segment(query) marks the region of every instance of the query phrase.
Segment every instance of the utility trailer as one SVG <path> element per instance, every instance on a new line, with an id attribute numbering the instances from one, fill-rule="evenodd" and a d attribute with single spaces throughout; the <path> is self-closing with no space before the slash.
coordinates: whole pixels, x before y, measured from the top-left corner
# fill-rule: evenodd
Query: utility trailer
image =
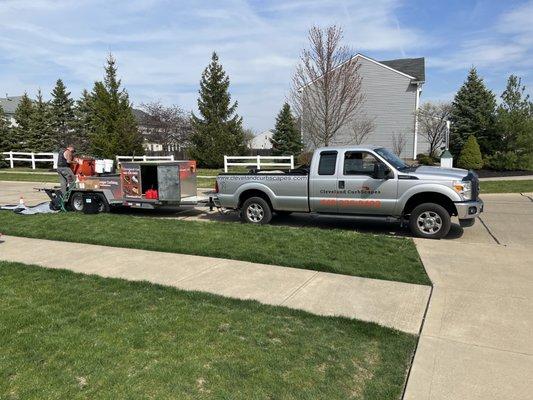
<path id="1" fill-rule="evenodd" d="M 182 206 L 188 206 L 197 205 L 200 201 L 197 196 L 196 161 L 186 161 L 165 162 L 158 161 L 136 162 L 122 162 L 120 172 L 115 174 L 101 174 L 90 176 L 79 176 L 74 186 L 64 194 L 59 188 L 47 189 L 39 189 L 46 192 L 56 207 L 62 204 L 69 210 L 78 211 L 84 211 L 86 198 L 95 199 L 94 194 L 99 201 L 99 212 L 108 212 L 111 207 L 120 206 L 145 209 L 154 209 L 162 207 L 175 208 Z"/>

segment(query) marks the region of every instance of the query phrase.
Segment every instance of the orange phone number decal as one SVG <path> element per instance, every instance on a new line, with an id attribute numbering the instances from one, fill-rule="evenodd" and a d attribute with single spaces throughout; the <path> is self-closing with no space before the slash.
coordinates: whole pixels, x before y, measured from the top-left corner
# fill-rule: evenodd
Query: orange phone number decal
<path id="1" fill-rule="evenodd" d="M 339 199 L 341 200 L 333 199 L 323 199 L 319 201 L 319 205 L 328 206 L 351 207 L 355 206 L 365 208 L 381 208 L 381 200 L 371 200 Z"/>

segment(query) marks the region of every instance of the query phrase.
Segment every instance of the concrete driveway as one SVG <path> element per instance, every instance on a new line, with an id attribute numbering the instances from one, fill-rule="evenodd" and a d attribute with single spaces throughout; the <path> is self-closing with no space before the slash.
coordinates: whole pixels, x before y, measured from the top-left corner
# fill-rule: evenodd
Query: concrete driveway
<path id="1" fill-rule="evenodd" d="M 500 399 L 530 400 L 533 394 L 533 196 L 514 194 L 483 195 L 486 205 L 485 212 L 475 226 L 465 230 L 463 234 L 454 240 L 433 241 L 416 239 L 415 243 L 434 287 L 404 399 L 430 400 L 475 399 L 483 400 Z"/>

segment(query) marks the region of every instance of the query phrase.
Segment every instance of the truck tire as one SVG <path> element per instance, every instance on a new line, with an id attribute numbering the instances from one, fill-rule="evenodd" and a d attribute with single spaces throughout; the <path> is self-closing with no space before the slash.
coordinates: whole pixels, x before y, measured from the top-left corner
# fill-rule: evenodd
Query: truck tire
<path id="1" fill-rule="evenodd" d="M 432 239 L 439 239 L 445 237 L 448 233 L 451 227 L 451 217 L 447 210 L 443 207 L 434 203 L 423 203 L 414 208 L 410 215 L 409 224 L 410 229 L 413 234 L 418 237 Z"/>
<path id="2" fill-rule="evenodd" d="M 268 224 L 271 220 L 272 216 L 272 212 L 270 207 L 267 201 L 260 197 L 251 197 L 244 202 L 241 211 L 241 220 L 246 223 L 261 224 Z"/>

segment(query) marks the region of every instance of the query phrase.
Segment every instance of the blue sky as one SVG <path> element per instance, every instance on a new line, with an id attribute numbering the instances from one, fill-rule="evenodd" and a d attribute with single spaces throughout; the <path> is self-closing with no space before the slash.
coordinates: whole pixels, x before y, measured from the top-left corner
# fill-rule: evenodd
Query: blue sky
<path id="1" fill-rule="evenodd" d="M 426 82 L 421 100 L 449 100 L 463 81 L 470 66 L 475 65 L 489 87 L 499 95 L 510 72 L 521 76 L 530 93 L 533 85 L 533 1 L 472 1 L 322 0 L 249 1 L 91 0 L 0 0 L 0 94 L 18 95 L 25 91 L 33 96 L 39 87 L 47 96 L 58 76 L 63 79 L 74 97 L 102 76 L 102 68 L 107 53 L 112 52 L 118 60 L 119 74 L 135 105 L 156 100 L 169 104 L 175 103 L 187 110 L 195 110 L 199 78 L 215 49 L 231 79 L 231 94 L 239 103 L 239 112 L 244 118 L 244 124 L 258 132 L 272 127 L 275 117 L 286 97 L 291 75 L 306 40 L 306 32 L 312 24 L 325 26 L 334 23 L 344 26 L 345 40 L 356 51 L 378 60 L 406 57 L 426 57 Z"/>

